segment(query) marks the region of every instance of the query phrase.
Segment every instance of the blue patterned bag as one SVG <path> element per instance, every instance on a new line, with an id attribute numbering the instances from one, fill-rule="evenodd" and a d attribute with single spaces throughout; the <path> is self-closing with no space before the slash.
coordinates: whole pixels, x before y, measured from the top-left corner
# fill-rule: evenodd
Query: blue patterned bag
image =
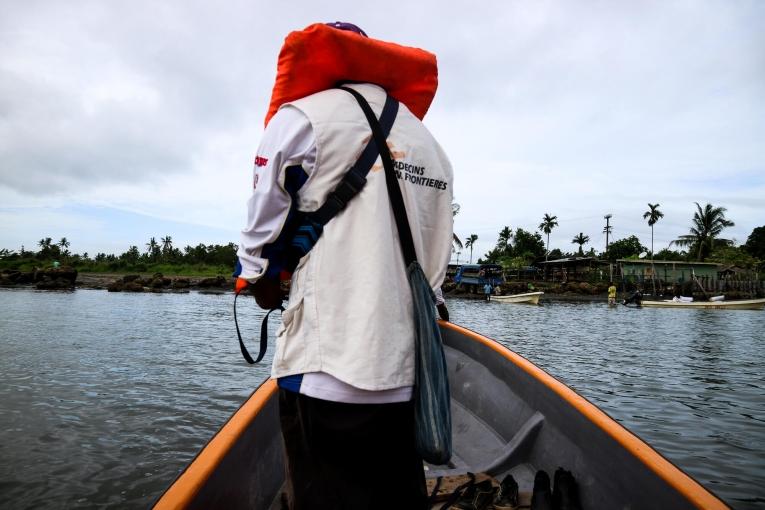
<path id="1" fill-rule="evenodd" d="M 445 464 L 451 459 L 452 447 L 450 396 L 446 362 L 442 341 L 435 315 L 435 295 L 418 261 L 403 199 L 386 141 L 386 137 L 368 103 L 359 93 L 351 89 L 343 88 L 356 98 L 369 123 L 385 169 L 386 183 L 397 228 L 413 300 L 415 344 L 415 382 L 413 399 L 415 408 L 415 431 L 417 451 L 426 462 L 439 465 Z"/>

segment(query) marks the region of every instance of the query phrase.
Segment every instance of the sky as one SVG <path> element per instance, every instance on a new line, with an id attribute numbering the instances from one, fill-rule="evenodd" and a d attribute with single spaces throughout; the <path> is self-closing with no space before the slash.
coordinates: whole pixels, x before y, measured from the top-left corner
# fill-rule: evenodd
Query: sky
<path id="1" fill-rule="evenodd" d="M 765 18 L 765 2 L 736 0 L 642 1 L 440 1 L 365 3 L 356 1 L 292 2 L 165 0 L 161 1 L 0 1 L 0 248 L 35 250 L 39 238 L 68 238 L 71 252 L 120 253 L 137 244 L 142 250 L 150 237 L 172 236 L 175 246 L 236 242 L 245 223 L 252 168 L 284 36 L 315 22 L 350 21 L 362 27 L 371 37 L 429 50 L 438 56 L 440 88 L 424 122 L 445 149 L 455 169 L 454 196 L 461 207 L 454 230 L 461 239 L 478 234 L 473 259 L 492 249 L 503 226 L 536 230 L 545 213 L 556 215 L 559 225 L 550 234 L 550 247 L 573 252 L 572 238 L 581 232 L 591 238 L 587 248 L 605 249 L 604 215 L 611 214 L 612 240 L 635 235 L 650 248 L 651 230 L 641 215 L 657 202 L 665 216 L 655 225 L 655 251 L 688 232 L 696 203 L 727 207 L 726 217 L 736 223 L 723 236 L 743 243 L 754 228 L 765 224 Z"/>

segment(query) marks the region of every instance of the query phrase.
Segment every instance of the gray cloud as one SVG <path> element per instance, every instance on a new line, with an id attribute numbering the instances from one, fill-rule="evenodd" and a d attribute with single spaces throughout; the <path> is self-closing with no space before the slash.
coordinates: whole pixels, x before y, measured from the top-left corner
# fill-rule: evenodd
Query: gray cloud
<path id="1" fill-rule="evenodd" d="M 551 237 L 552 244 L 570 250 L 570 238 L 581 230 L 596 239 L 604 212 L 613 212 L 624 231 L 645 232 L 642 215 L 645 202 L 661 202 L 669 213 L 657 235 L 670 239 L 685 232 L 695 201 L 725 205 L 737 224 L 734 236 L 742 240 L 765 216 L 765 206 L 758 198 L 765 166 L 765 31 L 765 4 L 711 0 L 697 2 L 491 1 L 469 6 L 463 2 L 391 2 L 378 8 L 344 0 L 321 6 L 312 2 L 164 2 L 42 1 L 6 2 L 0 22 L 0 202 L 5 188 L 18 204 L 18 197 L 75 196 L 81 203 L 98 202 L 104 190 L 119 187 L 132 208 L 167 218 L 188 219 L 188 196 L 202 196 L 195 203 L 197 216 L 232 225 L 242 217 L 221 212 L 220 203 L 239 201 L 239 196 L 214 185 L 223 178 L 247 185 L 250 153 L 254 152 L 274 77 L 277 54 L 286 33 L 318 21 L 353 20 L 374 37 L 433 50 L 439 58 L 440 88 L 426 122 L 451 157 L 455 168 L 457 200 L 463 205 L 455 225 L 460 236 L 482 229 L 479 251 L 494 243 L 497 230 L 506 224 L 533 229 L 546 211 L 558 215 L 562 225 Z M 173 194 L 161 190 L 168 175 L 176 177 Z M 162 200 L 162 210 L 150 206 Z M 214 189 L 216 199 L 204 198 Z"/>

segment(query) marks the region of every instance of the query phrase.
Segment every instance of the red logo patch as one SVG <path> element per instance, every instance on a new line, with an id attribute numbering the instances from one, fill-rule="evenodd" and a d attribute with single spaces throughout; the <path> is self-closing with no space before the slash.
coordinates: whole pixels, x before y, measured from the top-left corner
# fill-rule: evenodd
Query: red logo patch
<path id="1" fill-rule="evenodd" d="M 260 156 L 256 156 L 254 162 L 257 167 L 262 167 L 267 165 L 268 161 L 268 159 Z"/>

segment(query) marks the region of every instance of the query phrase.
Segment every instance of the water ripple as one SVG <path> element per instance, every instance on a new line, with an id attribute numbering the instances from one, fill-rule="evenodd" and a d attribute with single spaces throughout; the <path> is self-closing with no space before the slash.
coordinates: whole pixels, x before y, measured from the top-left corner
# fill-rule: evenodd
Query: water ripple
<path id="1" fill-rule="evenodd" d="M 146 508 L 269 372 L 270 353 L 259 367 L 249 367 L 241 358 L 232 323 L 231 295 L 123 294 L 79 290 L 73 293 L 0 291 L 0 464 L 0 508 Z M 759 312 L 607 308 L 601 304 L 561 303 L 538 307 L 456 300 L 449 303 L 453 321 L 497 339 L 584 395 L 738 509 L 762 508 L 765 501 L 765 394 L 763 390 L 765 314 Z M 249 332 L 253 350 L 262 312 L 246 300 L 240 310 L 243 330 Z"/>

